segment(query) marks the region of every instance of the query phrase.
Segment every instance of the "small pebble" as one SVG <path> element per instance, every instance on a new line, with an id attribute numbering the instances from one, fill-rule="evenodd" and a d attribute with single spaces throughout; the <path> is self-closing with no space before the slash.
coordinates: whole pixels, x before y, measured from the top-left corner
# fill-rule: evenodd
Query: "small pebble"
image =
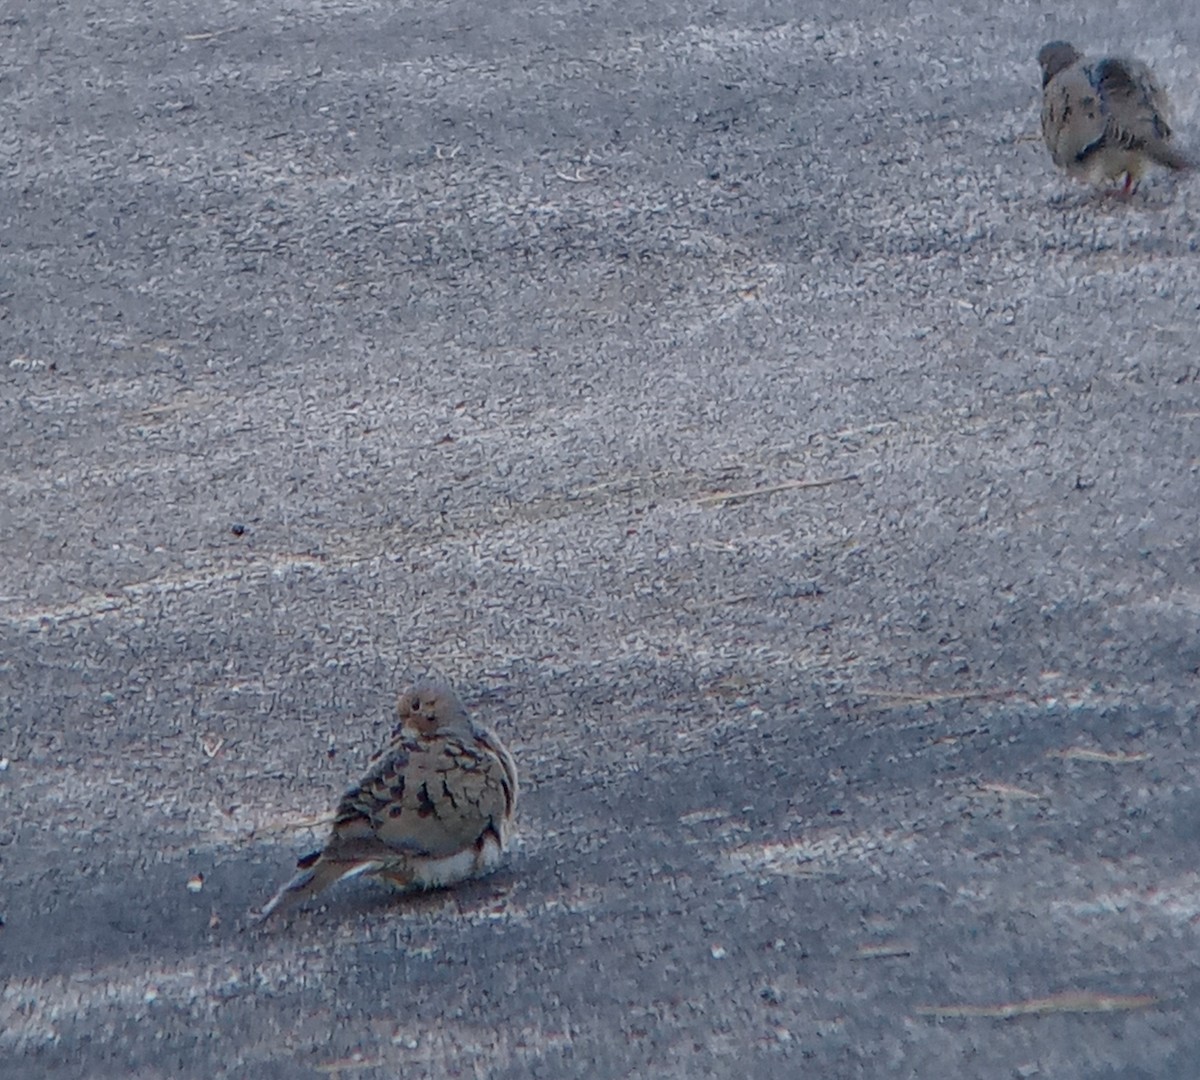
<path id="1" fill-rule="evenodd" d="M 771 985 L 767 985 L 762 988 L 759 993 L 760 998 L 766 1003 L 770 1005 L 781 1005 L 784 1000 L 784 993 L 778 988 Z"/>

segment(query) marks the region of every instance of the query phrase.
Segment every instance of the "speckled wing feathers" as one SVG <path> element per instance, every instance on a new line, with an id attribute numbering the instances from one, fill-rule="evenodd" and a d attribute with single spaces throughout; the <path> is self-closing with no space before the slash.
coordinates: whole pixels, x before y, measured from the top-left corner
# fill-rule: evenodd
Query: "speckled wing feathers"
<path id="1" fill-rule="evenodd" d="M 507 804 L 505 770 L 499 758 L 484 746 L 468 744 L 450 735 L 424 740 L 405 738 L 393 744 L 357 786 L 349 790 L 339 804 L 332 837 L 325 851 L 326 859 L 387 858 L 399 855 L 449 856 L 478 840 L 488 826 L 505 818 Z"/>
<path id="2" fill-rule="evenodd" d="M 1133 148 L 1169 138 L 1171 133 L 1165 119 L 1166 103 L 1164 96 L 1155 83 L 1148 68 L 1137 61 L 1104 58 L 1094 64 L 1091 73 L 1101 99 L 1106 104 L 1107 120 L 1105 139 L 1117 145 Z"/>
<path id="3" fill-rule="evenodd" d="M 1138 61 L 1107 58 L 1097 62 L 1094 68 L 1094 77 L 1103 99 L 1108 105 L 1109 119 L 1105 137 L 1108 142 L 1131 150 L 1142 150 L 1161 164 L 1175 169 L 1188 167 L 1191 161 L 1167 144 L 1173 135 L 1168 121 L 1169 105 L 1166 94 L 1156 81 L 1148 66 Z"/>

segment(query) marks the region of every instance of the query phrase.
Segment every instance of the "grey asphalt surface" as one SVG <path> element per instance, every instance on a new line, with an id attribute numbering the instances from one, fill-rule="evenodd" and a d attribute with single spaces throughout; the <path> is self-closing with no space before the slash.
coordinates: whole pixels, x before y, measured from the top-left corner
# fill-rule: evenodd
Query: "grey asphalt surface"
<path id="1" fill-rule="evenodd" d="M 1052 21 L 1028 3 L 724 5 L 410 3 L 67 0 L 5 7 L 0 20 L 0 1047 L 4 1077 L 965 1077 L 1142 1080 L 1200 1077 L 1200 752 L 1195 705 L 1200 653 L 1200 179 L 1153 175 L 1129 205 L 1093 196 L 1055 173 L 1037 135 L 1037 46 L 1060 35 L 1091 51 L 1120 46 L 1150 61 L 1173 94 L 1182 145 L 1200 147 L 1200 8 L 1191 3 L 1058 4 Z M 321 835 L 319 820 L 383 738 L 403 682 L 441 671 L 508 741 L 522 770 L 521 842 L 499 875 L 452 892 L 399 900 L 362 882 L 261 931 L 247 919 Z"/>

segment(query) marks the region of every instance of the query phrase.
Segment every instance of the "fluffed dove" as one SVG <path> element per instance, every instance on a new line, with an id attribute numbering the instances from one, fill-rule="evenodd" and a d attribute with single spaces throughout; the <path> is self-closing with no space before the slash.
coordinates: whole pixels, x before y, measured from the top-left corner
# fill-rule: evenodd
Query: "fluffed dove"
<path id="1" fill-rule="evenodd" d="M 401 890 L 442 887 L 485 874 L 498 866 L 512 833 L 518 788 L 514 761 L 495 733 L 471 719 L 454 691 L 442 681 L 422 680 L 401 695 L 398 705 L 399 721 L 387 746 L 373 757 L 367 774 L 341 798 L 325 847 L 298 860 L 298 873 L 261 909 L 260 920 L 282 908 L 312 896 L 344 878 L 370 874 Z"/>
<path id="2" fill-rule="evenodd" d="M 1076 179 L 1093 184 L 1125 176 L 1121 195 L 1131 195 L 1151 161 L 1176 170 L 1192 167 L 1192 161 L 1169 145 L 1172 133 L 1167 120 L 1168 99 L 1146 65 L 1136 60 L 1108 57 L 1090 60 L 1065 41 L 1053 41 L 1043 46 L 1038 54 L 1043 86 L 1042 133 L 1055 164 Z"/>

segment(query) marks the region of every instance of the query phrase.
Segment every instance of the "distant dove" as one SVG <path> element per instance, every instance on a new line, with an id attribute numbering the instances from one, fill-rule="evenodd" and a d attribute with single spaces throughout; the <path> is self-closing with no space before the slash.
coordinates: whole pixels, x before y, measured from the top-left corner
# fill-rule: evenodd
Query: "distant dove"
<path id="1" fill-rule="evenodd" d="M 421 680 L 398 699 L 399 721 L 387 746 L 372 758 L 369 772 L 341 798 L 325 847 L 298 860 L 298 873 L 262 908 L 261 919 L 286 906 L 315 895 L 344 878 L 368 874 L 402 890 L 443 887 L 486 874 L 498 866 L 513 831 L 518 782 L 512 757 L 493 732 L 470 718 L 454 691 L 443 682 Z"/>
<path id="2" fill-rule="evenodd" d="M 1055 164 L 1077 180 L 1095 184 L 1125 176 L 1121 195 L 1131 195 L 1151 161 L 1176 170 L 1190 168 L 1194 163 L 1169 145 L 1172 133 L 1167 120 L 1168 104 L 1166 95 L 1146 65 L 1136 60 L 1107 57 L 1089 60 L 1065 41 L 1053 41 L 1043 46 L 1038 54 L 1043 86 L 1042 132 Z"/>

